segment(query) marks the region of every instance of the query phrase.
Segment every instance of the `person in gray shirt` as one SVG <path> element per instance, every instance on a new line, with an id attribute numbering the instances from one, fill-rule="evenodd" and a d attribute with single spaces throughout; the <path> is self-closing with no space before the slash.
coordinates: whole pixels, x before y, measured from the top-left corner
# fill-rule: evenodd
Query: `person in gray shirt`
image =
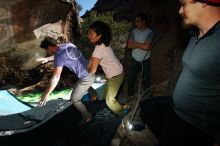
<path id="1" fill-rule="evenodd" d="M 141 105 L 142 117 L 159 140 L 159 146 L 193 146 L 197 145 L 202 146 L 218 146 L 220 143 L 220 42 L 220 0 L 180 0 L 181 7 L 179 13 L 182 17 L 184 26 L 193 26 L 197 28 L 192 34 L 191 38 L 185 51 L 182 60 L 182 64 L 183 66 L 182 71 L 177 81 L 172 97 L 157 97 L 144 101 Z"/>
<path id="2" fill-rule="evenodd" d="M 138 74 L 142 72 L 142 83 L 144 91 L 146 91 L 150 86 L 150 52 L 149 47 L 151 42 L 152 42 L 154 34 L 152 30 L 148 27 L 148 21 L 147 17 L 145 13 L 138 13 L 135 18 L 135 26 L 136 26 L 131 32 L 127 43 L 127 47 L 132 50 L 131 62 L 129 65 L 128 69 L 127 80 L 128 85 L 127 90 L 128 99 L 133 97 L 135 93 L 135 86 L 134 86 L 136 82 Z"/>

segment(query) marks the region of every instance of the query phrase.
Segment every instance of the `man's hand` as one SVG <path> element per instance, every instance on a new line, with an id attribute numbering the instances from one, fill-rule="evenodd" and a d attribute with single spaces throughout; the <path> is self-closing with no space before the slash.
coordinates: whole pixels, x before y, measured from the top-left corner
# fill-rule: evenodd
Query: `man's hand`
<path id="1" fill-rule="evenodd" d="M 135 43 L 135 41 L 133 40 L 128 40 L 128 45 L 134 45 Z"/>
<path id="2" fill-rule="evenodd" d="M 137 48 L 137 44 L 136 41 L 132 40 L 128 40 L 127 44 L 128 48 L 133 49 Z"/>
<path id="3" fill-rule="evenodd" d="M 49 61 L 48 58 L 37 58 L 36 60 L 37 62 L 41 62 L 41 64 L 47 63 Z"/>
<path id="4" fill-rule="evenodd" d="M 41 62 L 41 64 L 47 63 L 47 62 L 55 60 L 54 59 L 54 55 L 48 57 L 44 57 L 38 58 L 36 60 L 37 62 Z"/>
<path id="5" fill-rule="evenodd" d="M 40 102 L 39 100 L 38 106 L 41 107 L 45 105 L 46 105 L 46 104 L 48 97 L 49 96 L 42 96 Z"/>

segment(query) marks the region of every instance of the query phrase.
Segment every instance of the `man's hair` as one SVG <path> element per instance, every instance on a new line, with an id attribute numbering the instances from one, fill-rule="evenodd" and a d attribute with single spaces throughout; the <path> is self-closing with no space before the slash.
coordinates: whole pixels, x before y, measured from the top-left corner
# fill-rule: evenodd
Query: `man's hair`
<path id="1" fill-rule="evenodd" d="M 143 22 L 144 20 L 147 25 L 148 19 L 148 18 L 146 14 L 142 12 L 139 13 L 136 15 L 136 19 L 138 16 Z"/>
<path id="2" fill-rule="evenodd" d="M 96 21 L 92 23 L 89 27 L 89 29 L 95 30 L 94 31 L 98 34 L 96 35 L 101 35 L 100 39 L 99 40 L 96 44 L 100 45 L 100 44 L 104 43 L 106 45 L 104 46 L 109 46 L 110 44 L 111 39 L 112 35 L 111 29 L 109 25 L 106 23 L 100 21 Z"/>
<path id="3" fill-rule="evenodd" d="M 56 46 L 57 45 L 57 41 L 53 38 L 48 36 L 44 38 L 45 39 L 41 41 L 40 47 L 46 49 L 48 49 L 49 46 Z"/>

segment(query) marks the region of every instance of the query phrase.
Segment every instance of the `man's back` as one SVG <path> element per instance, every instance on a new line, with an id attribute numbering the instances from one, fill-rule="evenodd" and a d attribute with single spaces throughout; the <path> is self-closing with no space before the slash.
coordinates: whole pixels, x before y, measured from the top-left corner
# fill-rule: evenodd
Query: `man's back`
<path id="1" fill-rule="evenodd" d="M 70 43 L 66 43 L 64 44 L 60 44 L 57 53 L 55 55 L 54 62 L 56 67 L 62 67 L 64 66 L 68 68 L 73 72 L 75 73 L 77 77 L 81 79 L 86 78 L 87 78 L 88 74 L 87 68 L 88 62 L 88 61 L 82 54 L 75 45 L 74 45 Z"/>

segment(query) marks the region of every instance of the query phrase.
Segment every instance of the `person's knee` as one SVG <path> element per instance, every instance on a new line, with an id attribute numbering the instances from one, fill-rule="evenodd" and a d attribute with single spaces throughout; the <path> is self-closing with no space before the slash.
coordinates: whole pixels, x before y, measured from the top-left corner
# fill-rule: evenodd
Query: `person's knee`
<path id="1" fill-rule="evenodd" d="M 107 97 L 105 99 L 107 104 L 109 105 L 113 105 L 117 102 L 115 98 Z"/>
<path id="2" fill-rule="evenodd" d="M 81 99 L 75 98 L 70 98 L 70 101 L 74 104 L 80 103 L 81 101 Z"/>

